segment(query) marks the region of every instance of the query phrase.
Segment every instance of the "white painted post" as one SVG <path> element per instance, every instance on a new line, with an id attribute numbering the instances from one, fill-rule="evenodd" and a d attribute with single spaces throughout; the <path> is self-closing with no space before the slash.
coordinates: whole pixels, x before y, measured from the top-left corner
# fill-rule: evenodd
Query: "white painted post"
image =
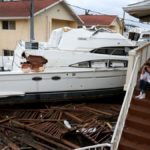
<path id="1" fill-rule="evenodd" d="M 129 81 L 131 73 L 133 69 L 135 58 L 136 52 L 137 51 L 133 50 L 129 52 L 128 62 L 128 66 L 126 78 L 126 82 L 124 86 L 124 89 L 126 92 L 127 88 Z"/>

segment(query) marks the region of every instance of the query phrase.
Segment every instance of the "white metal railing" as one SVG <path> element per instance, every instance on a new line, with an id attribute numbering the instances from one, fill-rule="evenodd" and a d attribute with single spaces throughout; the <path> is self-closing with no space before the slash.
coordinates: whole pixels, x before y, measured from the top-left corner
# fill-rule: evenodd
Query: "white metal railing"
<path id="1" fill-rule="evenodd" d="M 129 52 L 128 65 L 126 80 L 125 87 L 124 85 L 124 90 L 127 90 L 127 88 L 131 74 L 132 73 L 135 60 L 136 56 L 139 55 L 140 55 L 140 61 L 139 59 L 140 63 L 140 64 L 139 68 L 140 67 L 144 64 L 146 60 L 150 58 L 150 43 L 146 43 L 148 44 L 143 45 L 145 46 L 139 47 Z"/>
<path id="2" fill-rule="evenodd" d="M 100 144 L 91 146 L 84 147 L 76 149 L 77 150 L 97 150 L 95 149 L 103 150 L 108 147 L 112 150 L 117 150 L 120 140 L 124 126 L 125 122 L 127 116 L 131 101 L 134 89 L 137 82 L 137 78 L 139 69 L 142 67 L 146 60 L 148 60 L 150 57 L 150 42 L 142 47 L 137 48 L 129 52 L 128 67 L 126 79 L 126 83 L 124 88 L 126 91 L 126 93 L 122 106 L 118 119 L 113 136 L 111 142 L 111 143 Z"/>
<path id="3" fill-rule="evenodd" d="M 147 44 L 141 47 L 135 49 L 129 52 L 128 67 L 126 79 L 126 83 L 124 88 L 126 91 L 126 93 L 118 119 L 113 136 L 111 142 L 111 143 L 100 144 L 91 146 L 84 147 L 76 149 L 74 150 L 104 150 L 109 147 L 112 150 L 117 150 L 120 140 L 124 126 L 125 122 L 127 116 L 131 101 L 134 89 L 137 82 L 137 80 L 138 72 L 141 67 L 145 62 L 147 60 L 150 58 L 150 43 Z"/>
<path id="4" fill-rule="evenodd" d="M 105 150 L 105 148 L 111 147 L 111 144 L 105 143 L 103 144 L 99 144 L 91 146 L 84 147 L 75 149 L 76 150 Z"/>
<path id="5" fill-rule="evenodd" d="M 127 76 L 125 87 L 126 93 L 122 107 L 119 115 L 118 119 L 113 136 L 111 141 L 112 147 L 111 145 L 111 150 L 117 150 L 120 140 L 124 126 L 125 122 L 127 116 L 131 101 L 134 89 L 137 82 L 137 80 L 138 72 L 141 67 L 145 62 L 146 61 L 150 58 L 150 42 L 142 47 L 135 49 L 130 52 L 129 53 L 129 58 Z"/>

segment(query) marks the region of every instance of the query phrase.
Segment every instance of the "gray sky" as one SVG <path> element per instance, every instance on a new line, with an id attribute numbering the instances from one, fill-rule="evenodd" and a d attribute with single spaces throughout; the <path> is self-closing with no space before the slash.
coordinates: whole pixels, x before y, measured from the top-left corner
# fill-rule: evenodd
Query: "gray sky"
<path id="1" fill-rule="evenodd" d="M 66 0 L 68 3 L 74 5 L 84 8 L 94 11 L 102 13 L 102 14 L 115 15 L 119 16 L 121 19 L 123 16 L 123 11 L 122 7 L 124 7 L 130 4 L 131 4 L 142 1 L 143 0 Z M 150 29 L 150 25 L 144 25 L 140 23 L 128 22 L 129 23 L 130 23 L 144 27 L 149 27 Z M 74 7 L 75 12 L 78 14 L 84 14 L 84 10 L 76 9 Z M 129 19 L 133 20 L 138 21 L 138 20 L 132 17 L 127 14 L 126 14 L 125 18 L 128 19 Z"/>
<path id="2" fill-rule="evenodd" d="M 115 15 L 119 15 L 121 17 L 123 13 L 123 11 L 122 7 L 124 7 L 128 5 L 129 4 L 135 3 L 140 1 L 142 0 L 67 0 L 68 3 L 71 4 L 85 8 L 90 9 L 94 11 L 97 11 L 103 13 Z M 79 13 L 83 13 L 82 12 L 78 10 Z"/>

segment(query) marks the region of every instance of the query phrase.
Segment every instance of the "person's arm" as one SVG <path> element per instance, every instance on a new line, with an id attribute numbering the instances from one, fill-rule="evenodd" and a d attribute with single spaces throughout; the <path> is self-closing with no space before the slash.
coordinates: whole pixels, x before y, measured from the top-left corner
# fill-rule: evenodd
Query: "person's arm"
<path id="1" fill-rule="evenodd" d="M 146 73 L 146 67 L 148 66 L 144 65 L 142 69 L 140 79 L 143 80 L 144 79 L 145 81 L 146 76 L 145 71 Z"/>
<path id="2" fill-rule="evenodd" d="M 148 67 L 150 66 L 144 65 L 142 69 L 141 74 L 144 74 L 146 70 L 147 66 Z"/>

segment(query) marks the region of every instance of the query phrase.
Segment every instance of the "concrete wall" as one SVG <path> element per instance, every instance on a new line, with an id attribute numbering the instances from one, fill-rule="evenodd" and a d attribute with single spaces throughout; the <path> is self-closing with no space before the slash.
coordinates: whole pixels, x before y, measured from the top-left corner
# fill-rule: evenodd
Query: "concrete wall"
<path id="1" fill-rule="evenodd" d="M 29 24 L 28 26 L 28 20 L 17 20 L 16 23 L 16 30 L 6 30 L 2 29 L 2 21 L 0 21 L 0 54 L 2 54 L 2 50 L 4 49 L 13 50 L 15 47 L 17 42 L 22 39 L 25 40 L 27 40 L 29 36 L 29 31 L 28 33 L 29 29 L 28 30 L 29 26 L 28 28 Z"/>
<path id="2" fill-rule="evenodd" d="M 68 11 L 60 4 L 46 10 L 42 13 L 41 13 L 35 17 L 35 37 L 37 41 L 48 41 L 50 34 L 52 30 L 61 27 L 68 26 L 73 27 L 77 27 L 77 23 L 76 21 Z"/>
<path id="3" fill-rule="evenodd" d="M 122 33 L 122 29 L 121 22 L 120 23 L 116 20 L 114 20 L 111 25 L 110 29 L 111 29 L 119 33 Z"/>
<path id="4" fill-rule="evenodd" d="M 50 34 L 53 28 L 54 29 L 58 27 L 67 26 L 73 27 L 77 27 L 77 23 L 75 19 L 76 18 L 73 18 L 69 11 L 64 8 L 61 4 L 61 3 L 57 5 L 44 11 L 41 13 L 36 15 L 35 18 L 35 40 L 38 41 L 48 41 Z M 16 22 L 16 30 L 3 30 L 2 27 L 2 20 L 0 20 L 0 54 L 1 56 L 2 52 L 3 49 L 14 50 L 18 41 L 21 40 L 29 41 L 30 39 L 30 24 L 28 19 L 24 20 L 15 20 Z"/>

